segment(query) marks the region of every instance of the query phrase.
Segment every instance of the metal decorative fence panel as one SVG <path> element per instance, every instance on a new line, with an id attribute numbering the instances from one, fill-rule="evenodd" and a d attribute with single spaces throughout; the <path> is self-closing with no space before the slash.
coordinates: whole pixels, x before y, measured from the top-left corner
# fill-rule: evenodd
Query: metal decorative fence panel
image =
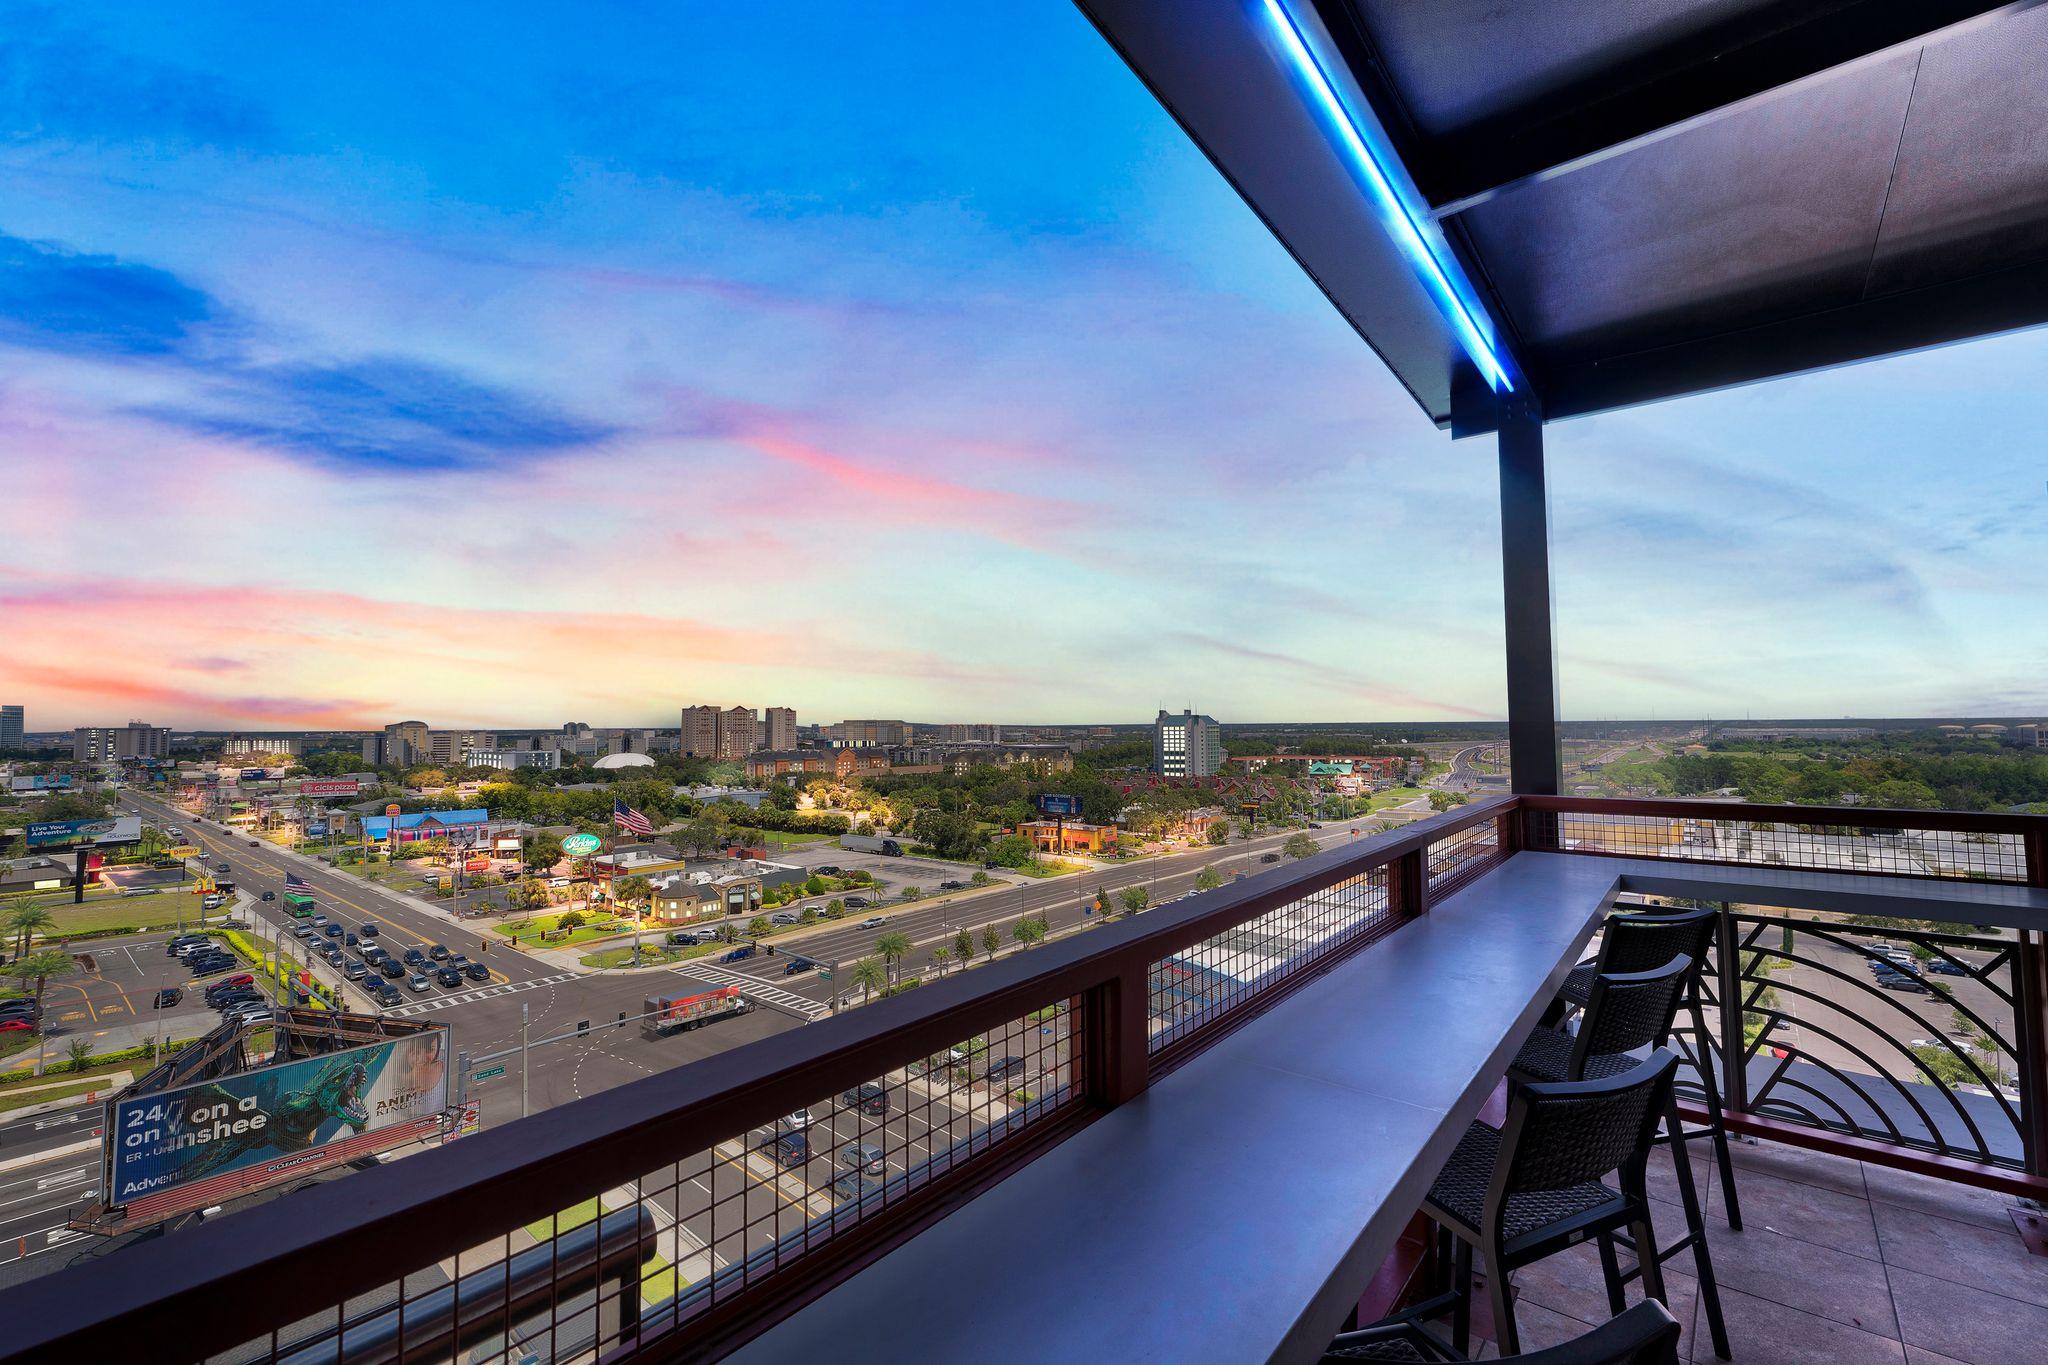
<path id="1" fill-rule="evenodd" d="M 884 1216 L 932 1185 L 1079 1102 L 1088 1040 L 1076 1000 L 1062 1000 L 791 1112 L 521 1226 L 480 1229 L 471 1250 L 434 1266 L 396 1267 L 390 1283 L 216 1358 L 222 1362 L 458 1358 L 473 1365 L 592 1358 L 693 1324 L 872 1219 Z"/>
<path id="2" fill-rule="evenodd" d="M 1733 963 L 1717 950 L 1705 981 L 1710 1054 L 1717 1055 L 1725 1103 L 1735 1111 L 1929 1153 L 2015 1169 L 2024 1167 L 2024 1122 L 2016 1015 L 2019 1005 L 2016 936 L 2011 932 L 1945 932 L 1906 923 L 1855 924 L 1841 918 L 1732 911 Z M 1739 1065 L 1731 1066 L 1726 1044 L 1740 1027 Z"/>

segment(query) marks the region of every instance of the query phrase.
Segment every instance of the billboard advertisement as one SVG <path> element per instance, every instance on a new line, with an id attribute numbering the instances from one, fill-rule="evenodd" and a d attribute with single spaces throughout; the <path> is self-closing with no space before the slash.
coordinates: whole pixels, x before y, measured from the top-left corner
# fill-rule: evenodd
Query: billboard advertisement
<path id="1" fill-rule="evenodd" d="M 107 1203 L 127 1206 L 130 1220 L 166 1217 L 293 1179 L 438 1132 L 448 1097 L 450 1061 L 446 1028 L 429 1031 L 110 1103 Z"/>
<path id="2" fill-rule="evenodd" d="M 314 797 L 355 796 L 359 794 L 361 784 L 358 779 L 306 779 L 301 781 L 299 790 L 302 796 Z"/>
<path id="3" fill-rule="evenodd" d="M 38 822 L 29 823 L 26 830 L 26 844 L 31 848 L 86 842 L 98 844 L 136 842 L 142 837 L 140 817 L 122 816 L 104 819 Z"/>
<path id="4" fill-rule="evenodd" d="M 1075 797 L 1070 795 L 1045 794 L 1036 797 L 1037 808 L 1046 815 L 1066 817 L 1079 816 L 1081 809 L 1080 801 Z"/>

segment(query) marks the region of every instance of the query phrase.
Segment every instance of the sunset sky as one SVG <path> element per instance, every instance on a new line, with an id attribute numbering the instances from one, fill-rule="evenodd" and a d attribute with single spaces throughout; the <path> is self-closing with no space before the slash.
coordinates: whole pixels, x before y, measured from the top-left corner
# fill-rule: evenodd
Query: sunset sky
<path id="1" fill-rule="evenodd" d="M 794 705 L 805 722 L 874 715 L 934 720 L 1135 721 L 1186 703 L 1226 720 L 1498 717 L 1504 710 L 1493 448 L 1438 434 L 1066 0 L 993 5 L 32 5 L 0 4 L 0 701 L 26 703 L 30 729 L 126 721 L 245 728 L 674 723 L 680 704 Z M 1551 428 L 1560 689 L 1568 717 L 2013 714 L 2048 711 L 2048 498 L 2038 406 L 2048 333 L 2037 332 Z"/>

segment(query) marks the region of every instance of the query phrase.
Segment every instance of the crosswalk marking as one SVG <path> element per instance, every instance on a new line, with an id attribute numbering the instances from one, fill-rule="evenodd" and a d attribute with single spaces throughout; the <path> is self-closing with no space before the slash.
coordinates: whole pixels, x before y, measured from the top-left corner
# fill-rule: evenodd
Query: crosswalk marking
<path id="1" fill-rule="evenodd" d="M 471 1002 L 562 983 L 574 979 L 575 973 L 564 972 L 530 980 L 496 985 L 489 987 L 421 1000 L 387 1009 L 383 1013 L 392 1017 L 409 1017 Z"/>
<path id="2" fill-rule="evenodd" d="M 708 984 L 739 986 L 744 994 L 801 1015 L 809 1019 L 819 1019 L 830 1015 L 830 1006 L 767 983 L 756 977 L 715 964 L 694 963 L 673 969 L 676 975 L 704 981 Z"/>

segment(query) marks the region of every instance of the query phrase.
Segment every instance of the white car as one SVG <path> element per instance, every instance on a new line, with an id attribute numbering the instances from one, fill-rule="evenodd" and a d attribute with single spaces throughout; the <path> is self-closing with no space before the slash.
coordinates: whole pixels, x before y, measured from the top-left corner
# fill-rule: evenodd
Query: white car
<path id="1" fill-rule="evenodd" d="M 859 927 L 865 929 L 884 927 L 886 922 L 885 918 L 881 916 L 872 916 L 860 922 Z"/>
<path id="2" fill-rule="evenodd" d="M 814 1121 L 811 1111 L 807 1108 L 801 1108 L 777 1120 L 778 1131 L 785 1132 L 803 1131 L 809 1129 Z"/>

